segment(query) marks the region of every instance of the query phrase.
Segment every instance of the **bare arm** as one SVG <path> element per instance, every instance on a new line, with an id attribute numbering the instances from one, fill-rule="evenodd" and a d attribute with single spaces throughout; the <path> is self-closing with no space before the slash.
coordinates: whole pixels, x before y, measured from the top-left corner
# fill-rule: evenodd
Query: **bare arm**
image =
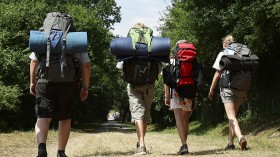
<path id="1" fill-rule="evenodd" d="M 89 85 L 90 79 L 90 63 L 84 63 L 86 64 L 81 64 L 82 75 L 83 85 L 83 86 L 80 93 L 80 97 L 82 101 L 86 99 L 88 96 Z"/>
<path id="2" fill-rule="evenodd" d="M 35 71 L 37 64 L 37 62 L 33 60 L 31 60 L 30 65 L 30 94 L 35 96 L 36 92 L 35 93 L 36 78 Z"/>
<path id="3" fill-rule="evenodd" d="M 213 78 L 211 86 L 209 92 L 208 97 L 212 100 L 214 92 L 215 87 L 218 81 L 221 76 L 221 71 L 217 70 L 216 71 Z"/>
<path id="4" fill-rule="evenodd" d="M 165 83 L 164 85 L 165 97 L 165 104 L 169 106 L 170 104 L 170 96 L 169 92 L 170 90 L 169 85 L 168 87 Z"/>

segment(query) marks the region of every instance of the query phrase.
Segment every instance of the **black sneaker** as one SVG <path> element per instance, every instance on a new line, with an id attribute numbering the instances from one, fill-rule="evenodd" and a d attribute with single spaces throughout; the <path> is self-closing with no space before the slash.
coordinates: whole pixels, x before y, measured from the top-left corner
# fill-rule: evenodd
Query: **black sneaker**
<path id="1" fill-rule="evenodd" d="M 40 143 L 38 147 L 38 156 L 36 157 L 47 157 L 46 144 L 44 143 Z"/>
<path id="2" fill-rule="evenodd" d="M 58 150 L 57 153 L 57 157 L 67 157 L 65 153 L 65 151 Z"/>
<path id="3" fill-rule="evenodd" d="M 235 145 L 233 144 L 229 145 L 229 143 L 225 149 L 226 150 L 234 150 L 235 149 Z"/>
<path id="4" fill-rule="evenodd" d="M 177 152 L 177 155 L 184 155 L 190 152 L 188 152 L 188 148 L 187 144 L 185 144 L 181 146 L 179 152 Z"/>

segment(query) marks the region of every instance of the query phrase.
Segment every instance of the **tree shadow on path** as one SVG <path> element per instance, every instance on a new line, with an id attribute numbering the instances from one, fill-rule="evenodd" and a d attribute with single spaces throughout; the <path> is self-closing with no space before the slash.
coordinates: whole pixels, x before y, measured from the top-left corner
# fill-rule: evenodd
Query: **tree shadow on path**
<path id="1" fill-rule="evenodd" d="M 196 156 L 209 155 L 220 155 L 225 154 L 224 151 L 224 149 L 214 149 L 212 150 L 207 150 L 192 152 L 188 153 L 188 155 Z M 177 154 L 175 153 L 172 153 L 168 154 L 162 154 L 165 156 L 177 156 Z"/>
<path id="2" fill-rule="evenodd" d="M 128 133 L 132 133 L 136 131 L 135 130 L 134 127 L 133 127 L 128 124 L 122 123 L 118 121 L 108 121 L 101 124 L 97 123 L 90 123 L 82 124 L 76 127 L 75 131 L 79 132 L 90 133 L 95 133 L 112 132 Z"/>
<path id="3" fill-rule="evenodd" d="M 75 156 L 78 157 L 85 157 L 100 156 L 131 156 L 135 153 L 133 151 L 129 151 L 125 152 L 119 151 L 112 152 L 112 151 L 107 152 L 101 151 L 103 152 L 98 152 L 90 154 L 79 156 Z"/>

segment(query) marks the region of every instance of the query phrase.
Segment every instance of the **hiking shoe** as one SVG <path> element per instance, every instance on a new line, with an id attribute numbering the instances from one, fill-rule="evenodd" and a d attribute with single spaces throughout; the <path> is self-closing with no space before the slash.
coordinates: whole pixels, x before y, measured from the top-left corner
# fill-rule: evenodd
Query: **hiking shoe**
<path id="1" fill-rule="evenodd" d="M 62 151 L 58 150 L 57 155 L 57 157 L 67 157 L 65 153 L 65 151 Z"/>
<path id="2" fill-rule="evenodd" d="M 187 144 L 185 144 L 181 146 L 179 152 L 178 150 L 177 155 L 184 155 L 190 152 L 188 152 L 188 148 Z"/>
<path id="3" fill-rule="evenodd" d="M 225 149 L 226 150 L 234 150 L 235 149 L 235 145 L 233 144 L 229 145 L 229 143 Z"/>
<path id="4" fill-rule="evenodd" d="M 40 143 L 38 147 L 38 156 L 36 157 L 47 157 L 46 144 L 44 143 Z"/>
<path id="5" fill-rule="evenodd" d="M 146 155 L 147 154 L 146 147 L 144 146 L 140 146 L 136 148 L 135 155 Z"/>
<path id="6" fill-rule="evenodd" d="M 247 142 L 245 138 L 246 137 L 241 137 L 239 141 L 239 144 L 241 148 L 241 151 L 246 150 L 247 150 Z"/>

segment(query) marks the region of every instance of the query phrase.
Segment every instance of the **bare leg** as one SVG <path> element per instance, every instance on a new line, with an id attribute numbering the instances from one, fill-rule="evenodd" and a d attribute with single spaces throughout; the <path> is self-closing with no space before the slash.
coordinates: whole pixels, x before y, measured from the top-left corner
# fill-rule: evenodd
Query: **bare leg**
<path id="1" fill-rule="evenodd" d="M 182 119 L 183 117 L 182 121 L 184 125 L 184 128 L 185 132 L 184 130 L 185 134 L 185 141 L 187 141 L 187 139 L 189 132 L 189 123 L 190 111 L 183 111 L 182 109 L 182 114 L 183 112 L 182 116 L 183 114 Z"/>
<path id="2" fill-rule="evenodd" d="M 71 119 L 69 119 L 65 120 L 59 121 L 58 138 L 58 150 L 65 150 L 69 137 L 71 129 Z"/>
<path id="3" fill-rule="evenodd" d="M 39 144 L 42 143 L 46 143 L 48 133 L 49 129 L 50 121 L 51 123 L 51 118 L 38 118 L 36 123 L 35 126 L 35 131 L 37 139 L 37 143 Z"/>
<path id="4" fill-rule="evenodd" d="M 136 120 L 135 123 L 136 130 L 138 138 L 139 144 L 141 146 L 145 146 L 144 140 L 145 132 L 146 134 L 147 123 L 143 122 L 143 120 Z"/>
<path id="5" fill-rule="evenodd" d="M 189 128 L 188 122 L 189 118 L 189 116 L 190 112 L 186 111 L 184 111 L 181 109 L 174 109 L 174 113 L 176 121 L 176 125 L 179 135 L 182 145 L 186 144 Z"/>
<path id="6" fill-rule="evenodd" d="M 242 136 L 242 135 L 238 121 L 236 117 L 237 113 L 238 110 L 240 105 L 238 103 L 238 105 L 231 102 L 229 103 L 225 103 L 224 105 L 225 109 L 229 122 L 229 143 L 232 143 L 233 144 L 234 135 L 236 135 L 238 138 L 239 140 Z"/>
<path id="7" fill-rule="evenodd" d="M 183 118 L 181 117 L 183 116 L 182 113 L 182 109 L 174 109 L 174 115 L 175 117 L 177 130 L 181 141 L 182 145 L 185 144 L 186 144 L 185 138 L 186 140 L 185 131 L 184 129 L 185 129 L 184 125 L 182 121 Z"/>

